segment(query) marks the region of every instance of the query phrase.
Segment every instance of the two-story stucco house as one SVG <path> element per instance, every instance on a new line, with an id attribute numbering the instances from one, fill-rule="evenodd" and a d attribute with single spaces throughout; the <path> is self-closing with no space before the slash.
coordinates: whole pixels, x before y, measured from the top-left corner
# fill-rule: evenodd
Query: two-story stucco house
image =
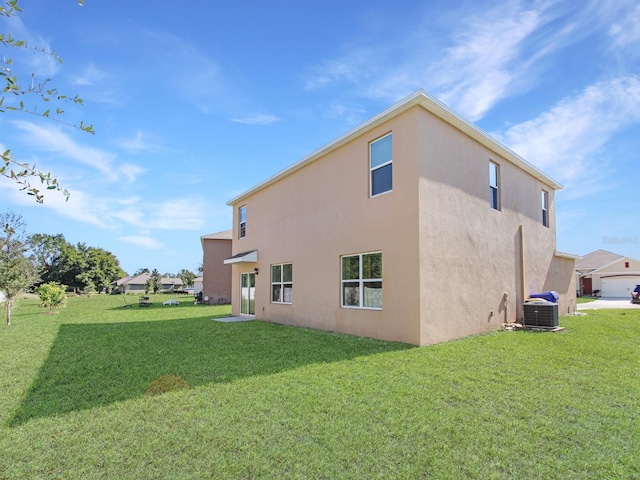
<path id="1" fill-rule="evenodd" d="M 420 345 L 431 344 L 499 328 L 502 323 L 520 319 L 523 303 L 530 293 L 553 290 L 560 293 L 559 311 L 564 314 L 575 309 L 574 257 L 556 252 L 555 193 L 561 185 L 425 92 L 420 90 L 295 164 L 228 202 L 233 208 L 232 256 L 224 261 L 232 266 L 232 313 L 278 323 L 315 328 Z"/>

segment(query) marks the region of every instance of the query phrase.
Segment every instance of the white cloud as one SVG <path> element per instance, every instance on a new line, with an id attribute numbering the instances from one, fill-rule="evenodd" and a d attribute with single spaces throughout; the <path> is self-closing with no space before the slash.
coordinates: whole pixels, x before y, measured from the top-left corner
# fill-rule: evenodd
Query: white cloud
<path id="1" fill-rule="evenodd" d="M 103 81 L 107 75 L 104 71 L 101 70 L 92 63 L 90 63 L 80 75 L 73 77 L 72 82 L 73 84 L 81 86 L 93 86 Z"/>
<path id="2" fill-rule="evenodd" d="M 13 38 L 27 42 L 30 49 L 14 49 L 11 55 L 13 57 L 14 63 L 23 62 L 30 71 L 29 75 L 32 71 L 37 77 L 42 76 L 47 78 L 55 75 L 60 69 L 61 63 L 54 53 L 49 42 L 41 36 L 29 30 L 18 15 L 4 19 L 8 24 L 7 30 L 11 32 Z"/>
<path id="3" fill-rule="evenodd" d="M 119 146 L 126 151 L 130 153 L 137 153 L 143 151 L 150 151 L 157 150 L 160 148 L 158 146 L 152 143 L 147 140 L 148 136 L 142 132 L 143 131 L 138 130 L 133 138 L 126 139 L 119 142 Z"/>
<path id="4" fill-rule="evenodd" d="M 238 123 L 256 125 L 269 125 L 275 123 L 280 119 L 277 117 L 272 115 L 253 113 L 240 118 L 232 118 L 232 121 Z"/>
<path id="5" fill-rule="evenodd" d="M 116 154 L 96 148 L 88 147 L 77 142 L 67 135 L 60 129 L 53 126 L 44 127 L 25 121 L 13 121 L 13 125 L 23 132 L 26 142 L 31 148 L 59 155 L 66 160 L 73 160 L 78 164 L 90 167 L 101 173 L 100 178 L 113 182 L 123 179 L 133 183 L 138 176 L 147 171 L 143 167 L 129 163 L 118 164 Z"/>
<path id="6" fill-rule="evenodd" d="M 122 163 L 118 168 L 118 170 L 128 181 L 130 183 L 134 182 L 138 176 L 146 172 L 148 170 L 137 165 L 128 163 Z"/>
<path id="7" fill-rule="evenodd" d="M 495 135 L 529 161 L 562 181 L 587 187 L 591 191 L 603 187 L 597 180 L 603 181 L 604 177 L 603 162 L 606 158 L 603 148 L 610 138 L 627 125 L 640 123 L 640 77 L 626 76 L 594 84 L 586 88 L 578 95 L 564 99 L 551 109 L 534 119 L 511 127 L 505 133 Z"/>
<path id="8" fill-rule="evenodd" d="M 112 163 L 116 160 L 117 156 L 111 153 L 101 150 L 81 145 L 76 142 L 58 128 L 50 126 L 42 127 L 30 122 L 22 121 L 16 121 L 12 123 L 25 134 L 25 139 L 31 147 L 42 151 L 46 151 L 61 154 L 66 158 L 91 167 L 101 172 L 107 178 L 113 181 L 117 179 L 117 175 L 113 172 Z"/>
<path id="9" fill-rule="evenodd" d="M 640 43 L 640 3 L 627 12 L 614 23 L 610 26 L 608 33 L 612 40 L 613 46 L 618 48 L 634 46 L 638 46 Z"/>
<path id="10" fill-rule="evenodd" d="M 518 1 L 497 6 L 478 17 L 474 16 L 462 21 L 466 28 L 454 33 L 454 44 L 444 50 L 443 58 L 428 67 L 430 88 L 434 88 L 442 101 L 460 111 L 472 120 L 480 118 L 501 99 L 509 95 L 511 88 L 523 73 L 524 64 L 516 65 L 520 58 L 525 40 L 545 23 L 544 8 L 525 9 Z"/>
<path id="11" fill-rule="evenodd" d="M 163 244 L 155 239 L 149 236 L 143 235 L 138 235 L 136 236 L 128 236 L 118 237 L 118 240 L 129 243 L 144 247 L 151 249 L 159 249 L 163 247 Z"/>

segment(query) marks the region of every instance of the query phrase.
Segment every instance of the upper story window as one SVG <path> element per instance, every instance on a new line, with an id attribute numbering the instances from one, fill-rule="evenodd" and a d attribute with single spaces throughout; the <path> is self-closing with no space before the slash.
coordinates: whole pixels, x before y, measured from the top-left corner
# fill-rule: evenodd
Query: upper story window
<path id="1" fill-rule="evenodd" d="M 292 274 L 292 263 L 282 264 L 272 265 L 271 270 L 272 298 L 272 303 L 292 303 L 292 291 L 293 287 Z"/>
<path id="2" fill-rule="evenodd" d="M 490 197 L 490 205 L 492 209 L 500 210 L 500 203 L 499 184 L 500 180 L 499 175 L 499 166 L 493 162 L 489 162 L 489 175 Z"/>
<path id="3" fill-rule="evenodd" d="M 370 143 L 369 151 L 370 161 L 370 196 L 375 196 L 392 190 L 392 134 L 389 134 L 379 139 Z"/>
<path id="4" fill-rule="evenodd" d="M 542 223 L 544 227 L 549 227 L 548 204 L 548 192 L 543 190 L 542 189 L 541 196 L 542 219 Z"/>
<path id="5" fill-rule="evenodd" d="M 359 308 L 382 309 L 382 252 L 371 253 L 345 256 L 341 257 L 342 269 L 341 279 L 342 287 L 342 306 L 350 308 Z"/>
<path id="6" fill-rule="evenodd" d="M 241 238 L 245 237 L 246 233 L 246 204 L 245 206 L 241 206 L 239 209 L 239 218 L 238 216 L 239 224 L 239 238 Z"/>

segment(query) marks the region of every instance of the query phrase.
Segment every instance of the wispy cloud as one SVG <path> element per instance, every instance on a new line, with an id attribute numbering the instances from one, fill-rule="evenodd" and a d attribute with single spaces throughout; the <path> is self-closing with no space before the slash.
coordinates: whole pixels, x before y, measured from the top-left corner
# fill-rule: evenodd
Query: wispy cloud
<path id="1" fill-rule="evenodd" d="M 428 22 L 419 16 L 407 20 L 404 35 L 391 33 L 379 46 L 364 46 L 356 41 L 344 47 L 344 53 L 310 68 L 304 87 L 315 90 L 338 85 L 351 85 L 354 89 L 352 94 L 393 102 L 420 88 L 425 88 L 453 108 L 474 121 L 483 117 L 503 99 L 526 92 L 540 83 L 550 63 L 546 61 L 565 48 L 595 34 L 600 34 L 602 50 L 606 50 L 606 35 L 614 46 L 635 45 L 640 41 L 640 8 L 635 0 L 605 1 L 587 0 L 579 5 L 555 0 L 528 2 L 515 0 L 508 2 L 481 2 L 468 5 L 456 15 L 440 19 L 438 25 L 446 32 L 435 42 L 429 32 L 434 26 L 433 18 Z M 424 15 L 433 15 L 433 10 Z"/>
<path id="2" fill-rule="evenodd" d="M 514 85 L 527 70 L 527 63 L 520 60 L 525 41 L 549 20 L 544 8 L 535 3 L 538 8 L 526 8 L 519 2 L 511 2 L 499 5 L 478 16 L 473 16 L 463 20 L 464 29 L 455 31 L 453 35 L 454 44 L 443 50 L 442 58 L 428 66 L 429 76 L 429 84 L 443 101 L 473 120 L 480 118 L 501 99 L 509 95 Z"/>
<path id="3" fill-rule="evenodd" d="M 613 47 L 618 48 L 622 48 L 640 45 L 640 4 L 637 4 L 611 25 L 608 31 L 608 33 L 612 40 Z M 639 54 L 636 50 L 635 55 Z"/>
<path id="4" fill-rule="evenodd" d="M 82 86 L 93 86 L 103 81 L 107 75 L 104 71 L 99 69 L 95 64 L 91 63 L 85 67 L 83 72 L 79 75 L 74 76 L 72 79 L 72 84 Z"/>
<path id="5" fill-rule="evenodd" d="M 14 121 L 13 125 L 23 132 L 24 136 L 24 141 L 29 144 L 31 148 L 42 151 L 50 152 L 63 155 L 66 158 L 93 168 L 99 171 L 112 181 L 117 179 L 117 175 L 113 173 L 112 164 L 118 156 L 102 150 L 84 146 L 76 142 L 58 128 L 50 126 L 42 127 L 33 123 L 24 121 Z"/>
<path id="6" fill-rule="evenodd" d="M 14 38 L 25 41 L 30 49 L 16 49 L 11 54 L 14 60 L 14 64 L 21 62 L 32 72 L 37 76 L 51 77 L 57 73 L 60 69 L 61 63 L 55 56 L 50 44 L 45 38 L 33 32 L 24 24 L 19 16 L 14 16 L 4 19 L 8 24 L 8 29 Z"/>
<path id="7" fill-rule="evenodd" d="M 165 79 L 171 82 L 168 86 L 172 92 L 181 96 L 196 106 L 204 113 L 208 113 L 224 99 L 229 86 L 217 61 L 204 49 L 166 31 L 154 31 L 146 29 L 141 31 L 147 41 L 150 54 L 156 56 L 164 71 L 179 72 L 174 75 L 160 75 L 160 81 Z"/>
<path id="8" fill-rule="evenodd" d="M 576 96 L 565 98 L 550 110 L 529 121 L 511 127 L 502 134 L 496 134 L 507 145 L 537 166 L 570 185 L 579 183 L 583 190 L 593 191 L 603 187 L 602 182 L 605 178 L 602 163 L 607 160 L 602 148 L 614 135 L 627 125 L 640 123 L 640 76 L 624 76 L 589 86 Z"/>
<path id="9" fill-rule="evenodd" d="M 232 121 L 238 123 L 254 125 L 269 125 L 276 122 L 280 119 L 275 116 L 266 114 L 252 113 L 245 116 L 241 117 L 232 118 Z"/>
<path id="10" fill-rule="evenodd" d="M 157 151 L 161 149 L 159 145 L 150 140 L 148 135 L 139 130 L 138 130 L 133 138 L 124 139 L 119 142 L 118 146 L 129 153 L 138 153 L 142 151 Z"/>
<path id="11" fill-rule="evenodd" d="M 131 182 L 139 175 L 147 170 L 137 165 L 129 163 L 118 164 L 116 154 L 103 150 L 86 146 L 77 142 L 58 128 L 54 126 L 43 127 L 30 122 L 22 121 L 13 121 L 13 125 L 23 132 L 24 137 L 23 141 L 29 144 L 30 148 L 58 155 L 67 160 L 72 160 L 78 164 L 90 167 L 100 173 L 102 178 L 112 182 L 123 178 Z"/>
<path id="12" fill-rule="evenodd" d="M 118 240 L 128 243 L 144 247 L 151 249 L 159 249 L 163 247 L 163 244 L 152 237 L 144 235 L 139 235 L 135 236 L 128 236 L 118 237 Z"/>

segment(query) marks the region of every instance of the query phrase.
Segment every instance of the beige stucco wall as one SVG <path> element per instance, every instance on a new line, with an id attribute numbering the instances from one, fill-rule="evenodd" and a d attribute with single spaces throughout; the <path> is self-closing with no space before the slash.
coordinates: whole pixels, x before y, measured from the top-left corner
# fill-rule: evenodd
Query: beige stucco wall
<path id="1" fill-rule="evenodd" d="M 227 304 L 231 302 L 232 296 L 232 270 L 231 265 L 225 265 L 223 261 L 231 256 L 232 248 L 232 241 L 225 239 L 211 239 L 203 238 L 202 242 L 203 250 L 203 276 L 202 287 L 203 297 L 209 297 L 208 301 L 203 301 L 203 303 L 214 304 Z"/>
<path id="2" fill-rule="evenodd" d="M 561 289 L 561 313 L 575 300 L 572 260 L 555 258 L 555 191 L 417 105 L 363 135 L 234 204 L 234 229 L 233 254 L 258 250 L 258 263 L 233 265 L 233 315 L 239 315 L 240 273 L 260 269 L 256 281 L 256 317 L 264 320 L 424 345 L 488 331 L 521 317 L 521 304 L 530 293 Z M 383 251 L 383 309 L 379 311 L 340 308 L 340 255 Z M 368 142 L 393 131 L 393 191 L 369 199 Z M 270 303 L 270 265 L 293 262 L 293 304 L 283 305 Z M 501 211 L 489 207 L 488 161 L 500 164 L 501 188 Z M 541 189 L 548 190 L 550 227 L 541 225 Z M 238 240 L 238 207 L 247 205 L 246 237 Z"/>
<path id="3" fill-rule="evenodd" d="M 449 125 L 424 110 L 420 110 L 421 135 L 420 140 L 420 216 L 421 344 L 434 343 L 498 328 L 503 323 L 521 319 L 521 303 L 531 293 L 562 288 L 564 297 L 569 301 L 572 272 L 568 272 L 569 279 L 560 286 L 557 273 L 550 274 L 551 270 L 557 268 L 555 254 L 555 192 L 530 175 L 466 136 L 461 135 Z M 492 209 L 489 204 L 489 161 L 499 164 L 501 210 Z M 549 227 L 543 226 L 541 220 L 541 193 L 544 188 L 549 194 Z"/>
<path id="4" fill-rule="evenodd" d="M 286 177 L 270 188 L 262 190 L 234 206 L 234 238 L 237 238 L 238 206 L 247 205 L 246 237 L 234 240 L 233 254 L 258 249 L 258 264 L 234 265 L 233 293 L 239 297 L 239 274 L 260 268 L 256 281 L 256 317 L 270 321 L 412 343 L 419 342 L 418 310 L 417 229 L 418 201 L 416 183 L 416 126 L 413 120 L 415 113 L 408 113 L 333 152 L 327 156 Z M 362 310 L 341 308 L 341 255 L 374 252 L 383 251 L 383 310 Z M 369 199 L 368 142 L 393 130 L 394 191 Z M 290 306 L 270 303 L 270 268 L 272 264 L 293 262 L 293 302 Z M 239 314 L 239 304 L 233 301 L 233 314 Z"/>

